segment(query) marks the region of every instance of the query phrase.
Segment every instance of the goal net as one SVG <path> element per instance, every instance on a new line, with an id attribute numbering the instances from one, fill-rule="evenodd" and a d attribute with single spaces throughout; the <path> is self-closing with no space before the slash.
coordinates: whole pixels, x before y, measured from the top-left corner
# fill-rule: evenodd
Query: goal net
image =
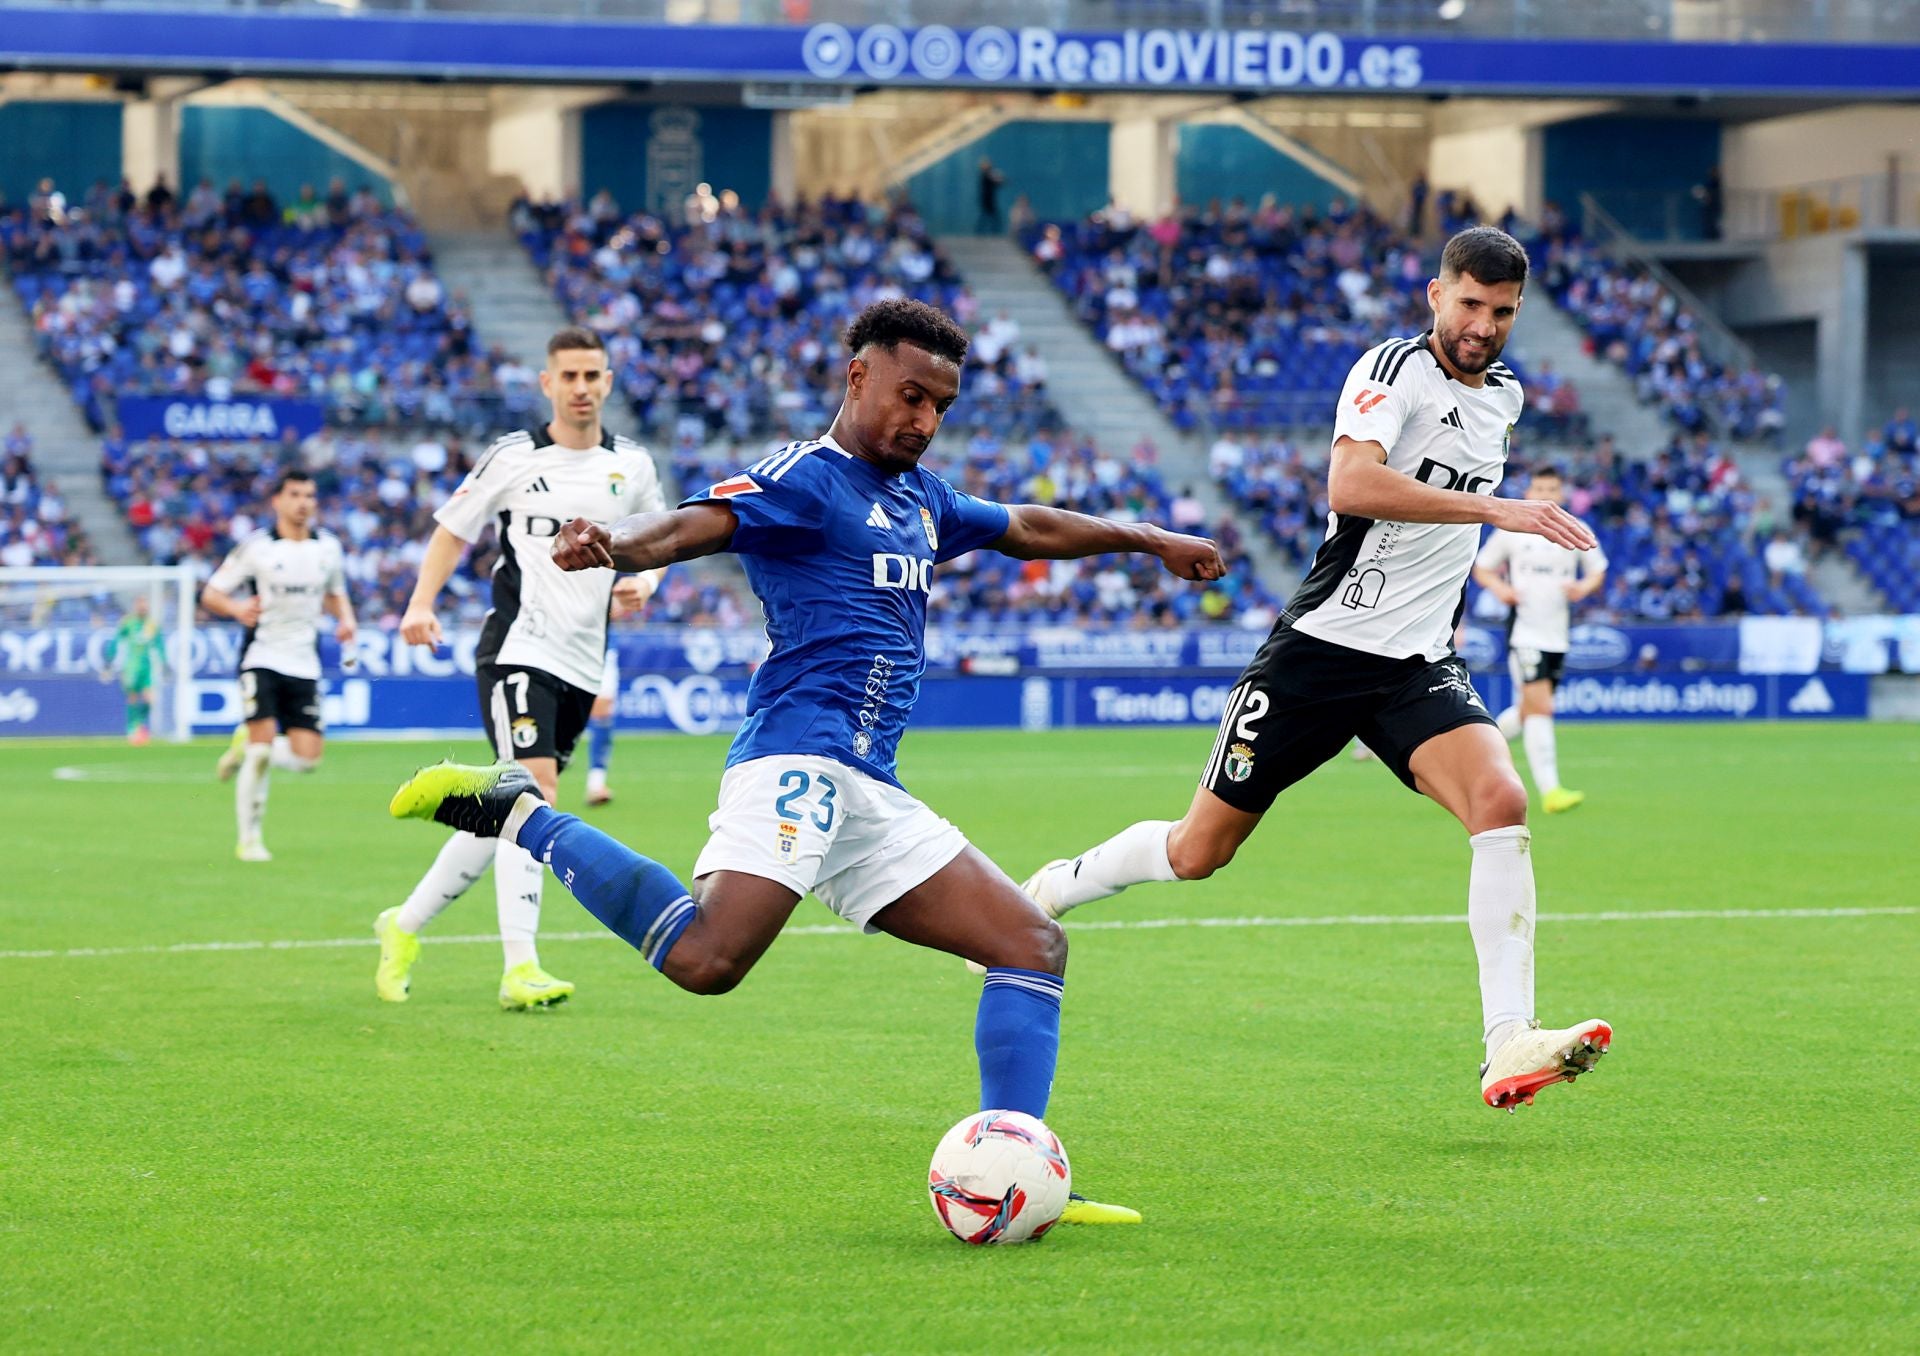
<path id="1" fill-rule="evenodd" d="M 144 714 L 148 737 L 182 741 L 190 737 L 195 698 L 196 580 L 188 566 L 0 568 L 0 736 L 134 735 L 133 722 Z"/>

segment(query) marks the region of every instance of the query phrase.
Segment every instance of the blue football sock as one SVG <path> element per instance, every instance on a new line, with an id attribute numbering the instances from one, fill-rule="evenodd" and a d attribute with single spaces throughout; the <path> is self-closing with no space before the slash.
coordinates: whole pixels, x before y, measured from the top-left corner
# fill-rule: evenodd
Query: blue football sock
<path id="1" fill-rule="evenodd" d="M 608 835 L 576 818 L 542 805 L 530 815 L 516 836 L 517 843 L 545 865 L 601 923 L 642 953 L 647 962 L 660 970 L 673 946 L 698 913 L 687 888 L 667 868 L 636 853 Z"/>
<path id="2" fill-rule="evenodd" d="M 594 719 L 589 721 L 589 768 L 604 772 L 609 764 L 613 735 L 613 723 L 611 717 L 602 719 Z"/>
<path id="3" fill-rule="evenodd" d="M 1005 967 L 988 969 L 978 1011 L 975 1037 L 980 1069 L 982 1110 L 1015 1110 L 1043 1119 L 1046 1112 L 1057 1059 L 1063 978 L 1043 972 Z"/>

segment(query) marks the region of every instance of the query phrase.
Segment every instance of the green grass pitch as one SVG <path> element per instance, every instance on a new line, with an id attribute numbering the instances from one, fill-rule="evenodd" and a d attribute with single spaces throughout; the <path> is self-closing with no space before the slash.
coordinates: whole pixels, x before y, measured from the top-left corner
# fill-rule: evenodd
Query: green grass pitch
<path id="1" fill-rule="evenodd" d="M 1084 1191 L 1143 1210 L 1140 1229 L 1059 1229 L 1035 1247 L 968 1250 L 938 1229 L 922 1187 L 931 1147 L 976 1096 L 971 1031 L 979 984 L 952 959 L 844 932 L 813 902 L 737 994 L 701 1000 L 675 991 L 615 939 L 547 940 L 542 960 L 580 986 L 576 1002 L 550 1015 L 497 1010 L 498 947 L 454 938 L 493 930 L 490 881 L 445 913 L 429 935 L 407 1006 L 374 1000 L 371 919 L 404 895 L 439 844 L 439 829 L 385 818 L 390 788 L 448 747 L 335 743 L 317 775 L 274 778 L 266 866 L 235 862 L 230 789 L 211 780 L 214 745 L 134 750 L 107 743 L 0 744 L 6 866 L 0 917 L 0 1350 L 13 1351 L 1068 1351 L 1911 1351 L 1920 1346 L 1920 1099 L 1912 1057 L 1920 982 L 1920 731 L 1909 726 L 1563 728 L 1562 766 L 1590 803 L 1536 827 L 1540 1014 L 1551 1023 L 1607 1016 L 1618 1040 L 1597 1073 L 1510 1116 L 1478 1103 L 1478 994 L 1465 924 L 1278 921 L 1463 914 L 1468 855 L 1456 825 L 1373 765 L 1340 760 L 1287 796 L 1232 868 L 1204 884 L 1145 887 L 1073 915 L 1072 924 L 1264 918 L 1259 926 L 1086 927 L 1073 932 L 1061 1062 L 1051 1113 Z M 1211 736 L 1198 731 L 910 736 L 905 780 L 1018 877 L 1137 818 L 1180 813 Z M 618 798 L 596 821 L 683 872 L 702 843 L 724 745 L 712 739 L 624 739 L 614 762 Z M 594 920 L 549 881 L 547 932 L 591 933 Z M 328 942 L 336 946 L 163 950 L 180 943 Z"/>

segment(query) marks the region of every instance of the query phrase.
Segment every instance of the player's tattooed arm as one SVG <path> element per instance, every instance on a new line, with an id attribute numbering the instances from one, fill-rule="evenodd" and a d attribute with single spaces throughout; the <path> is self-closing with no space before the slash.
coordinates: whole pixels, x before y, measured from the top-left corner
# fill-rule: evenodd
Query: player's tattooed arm
<path id="1" fill-rule="evenodd" d="M 733 509 L 723 503 L 703 502 L 662 513 L 642 513 L 620 519 L 609 529 L 577 517 L 563 526 L 551 551 L 555 562 L 564 572 L 605 567 L 636 573 L 716 553 L 728 547 L 738 522 Z"/>
<path id="2" fill-rule="evenodd" d="M 1018 559 L 1072 559 L 1111 553 L 1138 553 L 1158 556 L 1170 573 L 1184 579 L 1199 581 L 1219 579 L 1227 572 L 1214 541 L 1176 533 L 1148 524 L 1119 522 L 1039 505 L 1010 505 L 1008 532 L 991 544 L 993 549 Z"/>
<path id="3" fill-rule="evenodd" d="M 1387 466 L 1387 451 L 1381 444 L 1343 436 L 1336 442 L 1328 469 L 1328 506 L 1337 514 L 1387 521 L 1422 523 L 1486 523 L 1515 532 L 1537 535 L 1568 549 L 1585 550 L 1597 545 L 1589 529 L 1560 506 L 1547 500 L 1518 500 L 1438 488 Z"/>

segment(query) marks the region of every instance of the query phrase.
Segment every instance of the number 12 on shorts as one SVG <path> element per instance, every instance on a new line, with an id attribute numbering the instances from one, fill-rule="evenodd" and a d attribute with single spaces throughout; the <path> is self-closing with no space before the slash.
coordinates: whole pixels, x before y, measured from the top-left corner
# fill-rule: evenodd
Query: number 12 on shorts
<path id="1" fill-rule="evenodd" d="M 810 823 L 823 833 L 831 830 L 836 812 L 835 799 L 837 788 L 828 777 L 796 769 L 781 773 L 779 784 L 783 793 L 775 801 L 775 813 L 783 821 L 797 824 L 807 808 L 802 804 L 816 784 L 819 789 L 819 798 L 809 815 Z"/>

